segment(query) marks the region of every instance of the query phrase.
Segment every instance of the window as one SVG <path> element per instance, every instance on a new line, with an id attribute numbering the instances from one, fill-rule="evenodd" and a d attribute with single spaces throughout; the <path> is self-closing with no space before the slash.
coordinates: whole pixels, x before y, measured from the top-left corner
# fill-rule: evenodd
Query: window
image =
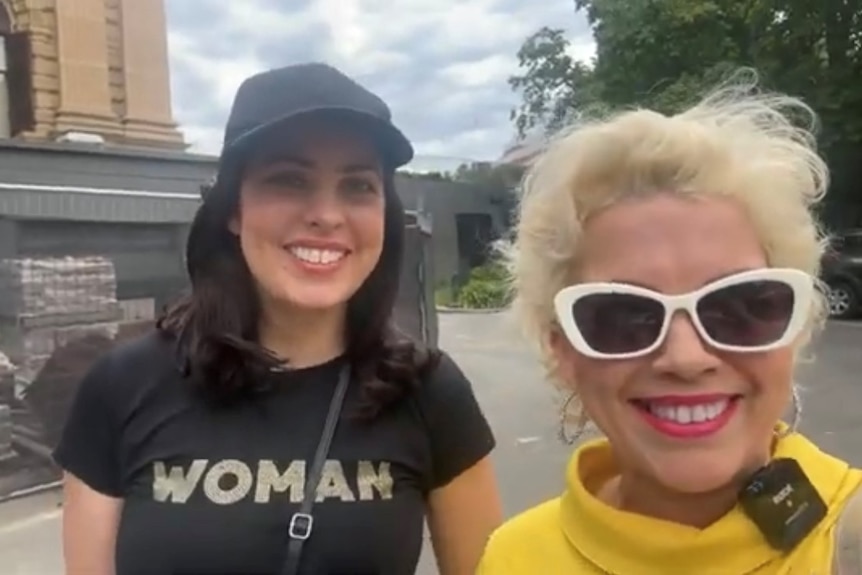
<path id="1" fill-rule="evenodd" d="M 21 133 L 35 128 L 35 113 L 33 99 L 32 72 L 32 55 L 30 37 L 29 32 L 14 32 L 3 35 L 6 51 L 6 81 L 9 101 L 8 112 L 10 133 L 13 137 Z"/>
<path id="2" fill-rule="evenodd" d="M 33 98 L 32 67 L 32 52 L 29 31 L 13 31 L 12 20 L 7 6 L 0 1 L 0 80 L 0 100 L 4 109 L 0 125 L 3 129 L 1 136 L 12 137 L 35 128 L 35 112 Z"/>

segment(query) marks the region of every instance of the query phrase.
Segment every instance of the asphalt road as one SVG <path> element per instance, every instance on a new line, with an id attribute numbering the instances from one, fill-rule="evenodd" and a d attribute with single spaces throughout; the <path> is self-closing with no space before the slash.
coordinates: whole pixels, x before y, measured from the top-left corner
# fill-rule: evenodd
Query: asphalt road
<path id="1" fill-rule="evenodd" d="M 505 316 L 497 314 L 447 314 L 441 316 L 441 346 L 451 354 L 473 380 L 476 392 L 497 434 L 498 446 L 494 457 L 507 514 L 512 514 L 554 496 L 562 488 L 563 472 L 569 449 L 556 440 L 555 397 L 549 385 L 543 382 L 532 352 L 514 333 Z M 799 380 L 805 389 L 802 430 L 824 448 L 862 467 L 862 343 L 862 323 L 833 323 L 822 336 L 811 361 L 801 368 Z M 59 494 L 50 493 L 0 504 L 0 562 L 2 575 L 58 575 L 62 574 L 59 529 Z M 436 574 L 430 552 L 426 550 L 417 575 Z"/>

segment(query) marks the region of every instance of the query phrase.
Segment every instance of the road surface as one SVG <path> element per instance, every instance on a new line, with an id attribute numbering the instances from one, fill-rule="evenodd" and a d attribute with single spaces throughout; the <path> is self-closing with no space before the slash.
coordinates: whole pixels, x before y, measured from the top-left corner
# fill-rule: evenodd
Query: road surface
<path id="1" fill-rule="evenodd" d="M 497 434 L 499 446 L 494 456 L 506 512 L 512 514 L 555 495 L 562 487 L 562 472 L 570 450 L 556 440 L 555 397 L 550 387 L 541 381 L 540 372 L 530 349 L 519 340 L 503 314 L 443 314 L 441 318 L 441 346 L 451 354 L 473 380 L 476 392 Z M 803 430 L 824 448 L 858 465 L 862 465 L 862 363 L 862 323 L 836 323 L 831 324 L 814 350 L 813 358 L 801 368 L 799 380 L 804 388 Z M 0 505 L 0 560 L 3 575 L 58 575 L 62 574 L 59 529 L 59 496 L 55 492 Z M 417 575 L 436 574 L 430 552 L 427 548 Z"/>

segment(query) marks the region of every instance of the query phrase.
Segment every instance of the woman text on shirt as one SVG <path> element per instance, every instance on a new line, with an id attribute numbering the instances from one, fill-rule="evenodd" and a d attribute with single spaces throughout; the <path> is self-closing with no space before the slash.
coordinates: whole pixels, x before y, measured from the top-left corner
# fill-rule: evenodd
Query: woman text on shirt
<path id="1" fill-rule="evenodd" d="M 186 261 L 192 285 L 191 295 L 166 313 L 156 332 L 112 351 L 94 366 L 82 383 L 55 456 L 65 471 L 64 544 L 67 575 L 278 574 L 288 545 L 288 521 L 304 497 L 304 485 L 342 365 L 349 364 L 353 376 L 316 495 L 313 530 L 302 551 L 302 574 L 347 573 L 412 574 L 416 569 L 427 516 L 440 570 L 444 575 L 472 574 L 488 536 L 502 518 L 488 456 L 495 442 L 465 376 L 447 356 L 400 337 L 390 325 L 400 274 L 404 212 L 393 186 L 394 170 L 412 159 L 412 146 L 390 122 L 389 110 L 381 100 L 330 66 L 308 63 L 253 75 L 240 86 L 227 125 L 217 178 L 205 194 L 189 234 Z"/>
<path id="2" fill-rule="evenodd" d="M 824 316 L 824 299 L 816 283 L 824 242 L 811 210 L 827 189 L 827 167 L 815 151 L 812 134 L 790 120 L 813 117 L 802 102 L 779 95 L 756 94 L 748 81 L 726 86 L 694 107 L 671 117 L 648 110 L 627 111 L 601 122 L 581 124 L 553 141 L 527 177 L 511 261 L 517 293 L 514 309 L 531 336 L 540 342 L 550 377 L 565 390 L 570 421 L 564 428 L 571 439 L 588 419 L 607 437 L 578 447 L 570 463 L 564 495 L 514 518 L 493 535 L 480 570 L 483 575 L 549 573 L 636 575 L 832 574 L 837 524 L 860 483 L 860 472 L 824 453 L 794 431 L 799 409 L 793 364 Z M 783 483 L 766 510 L 746 513 L 738 495 L 758 470 Z M 789 407 L 793 417 L 788 427 L 779 420 Z"/>

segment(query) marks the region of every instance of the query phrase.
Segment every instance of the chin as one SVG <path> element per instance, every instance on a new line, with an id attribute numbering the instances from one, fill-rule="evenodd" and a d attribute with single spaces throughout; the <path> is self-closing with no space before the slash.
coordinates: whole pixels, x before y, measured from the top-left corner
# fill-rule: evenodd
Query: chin
<path id="1" fill-rule="evenodd" d="M 333 286 L 331 288 L 323 287 L 311 287 L 304 289 L 299 289 L 283 290 L 279 293 L 273 294 L 275 300 L 290 307 L 305 310 L 323 311 L 343 306 L 353 296 L 353 291 L 346 289 Z"/>

